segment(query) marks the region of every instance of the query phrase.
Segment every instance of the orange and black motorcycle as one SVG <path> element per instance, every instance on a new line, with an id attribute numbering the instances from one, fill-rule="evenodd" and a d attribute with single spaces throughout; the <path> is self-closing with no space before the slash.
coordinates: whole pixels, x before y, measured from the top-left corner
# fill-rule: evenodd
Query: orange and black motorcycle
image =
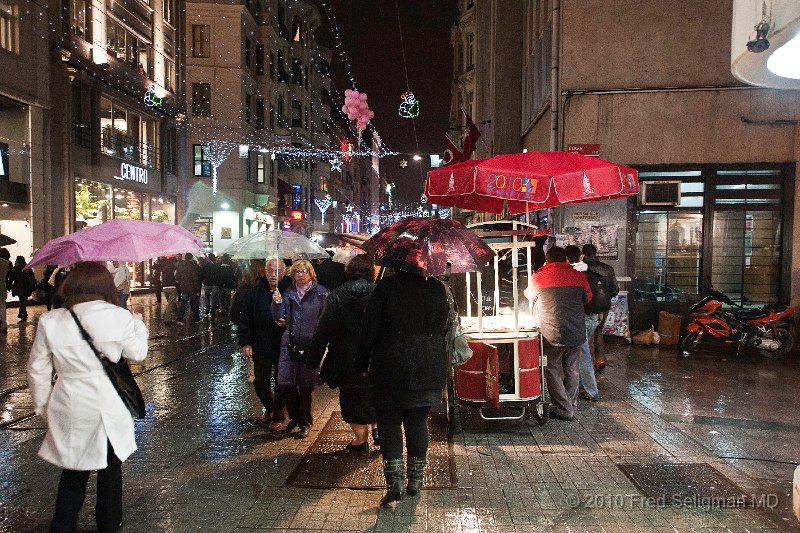
<path id="1" fill-rule="evenodd" d="M 796 308 L 788 306 L 766 306 L 754 309 L 743 309 L 723 293 L 711 288 L 708 295 L 692 306 L 689 311 L 691 321 L 686 327 L 679 344 L 680 353 L 687 358 L 707 332 L 712 338 L 725 341 L 737 341 L 741 345 L 754 348 L 762 355 L 768 357 L 775 357 L 783 355 L 792 349 L 794 340 L 788 328 Z M 738 309 L 723 309 L 723 303 Z"/>

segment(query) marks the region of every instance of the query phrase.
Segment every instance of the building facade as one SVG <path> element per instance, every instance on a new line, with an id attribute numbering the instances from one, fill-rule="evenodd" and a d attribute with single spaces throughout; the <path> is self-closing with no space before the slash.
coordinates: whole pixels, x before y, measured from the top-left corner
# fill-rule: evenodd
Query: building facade
<path id="1" fill-rule="evenodd" d="M 797 132 L 800 92 L 747 86 L 732 75 L 730 54 L 732 10 L 730 2 L 717 1 L 693 4 L 677 1 L 658 2 L 551 0 L 510 2 L 475 0 L 478 49 L 490 50 L 498 35 L 507 31 L 511 11 L 522 24 L 522 49 L 519 54 L 486 54 L 484 68 L 478 59 L 476 121 L 492 120 L 491 138 L 503 137 L 496 129 L 518 120 L 518 144 L 497 142 L 480 156 L 526 150 L 568 150 L 589 153 L 638 169 L 643 190 L 638 197 L 607 202 L 559 207 L 550 225 L 555 234 L 592 233 L 629 292 L 634 330 L 651 326 L 661 308 L 683 311 L 711 285 L 746 303 L 760 304 L 800 300 L 800 259 L 792 238 L 796 217 L 796 166 L 800 150 Z M 520 72 L 521 108 L 498 105 L 500 94 L 479 95 L 485 79 L 497 88 L 498 72 Z M 497 116 L 507 110 L 510 116 L 502 119 Z"/>

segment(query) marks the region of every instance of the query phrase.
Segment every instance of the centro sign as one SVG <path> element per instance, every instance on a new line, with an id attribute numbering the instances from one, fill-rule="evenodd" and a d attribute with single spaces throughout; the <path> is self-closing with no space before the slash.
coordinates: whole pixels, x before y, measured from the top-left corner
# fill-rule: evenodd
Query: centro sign
<path id="1" fill-rule="evenodd" d="M 120 166 L 120 176 L 114 176 L 114 178 L 123 181 L 132 181 L 144 184 L 148 184 L 148 170 L 145 168 L 139 167 L 132 164 L 123 162 Z"/>

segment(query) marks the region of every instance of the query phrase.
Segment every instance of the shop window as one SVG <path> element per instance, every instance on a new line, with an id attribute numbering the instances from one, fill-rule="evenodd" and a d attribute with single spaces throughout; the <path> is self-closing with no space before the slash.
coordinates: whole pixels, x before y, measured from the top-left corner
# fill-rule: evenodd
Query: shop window
<path id="1" fill-rule="evenodd" d="M 210 25 L 192 25 L 192 56 L 200 58 L 211 58 L 210 41 Z"/>
<path id="2" fill-rule="evenodd" d="M 324 192 L 328 192 L 328 180 L 326 176 L 320 176 L 319 181 L 319 190 Z"/>
<path id="3" fill-rule="evenodd" d="M 303 71 L 302 61 L 298 58 L 292 58 L 292 77 L 291 84 L 302 85 Z"/>
<path id="4" fill-rule="evenodd" d="M 8 0 L 0 0 L 0 48 L 16 53 L 17 49 L 18 7 L 16 1 Z"/>
<path id="5" fill-rule="evenodd" d="M 135 220 L 141 220 L 143 215 L 142 208 L 142 194 L 131 191 L 114 188 L 114 202 L 113 206 L 114 214 L 114 218 L 121 218 Z"/>
<path id="6" fill-rule="evenodd" d="M 93 226 L 111 220 L 112 216 L 111 211 L 112 200 L 113 198 L 111 186 L 95 182 L 82 179 L 76 179 L 75 184 L 75 217 L 76 229 L 81 229 L 88 226 Z"/>
<path id="7" fill-rule="evenodd" d="M 264 184 L 266 180 L 266 156 L 263 154 L 257 154 L 257 183 Z"/>
<path id="8" fill-rule="evenodd" d="M 132 128 L 129 124 L 129 112 L 108 98 L 102 97 L 100 105 L 101 149 L 104 153 L 132 161 L 136 154 L 136 135 L 138 127 L 138 123 Z"/>
<path id="9" fill-rule="evenodd" d="M 192 83 L 192 112 L 194 116 L 211 116 L 211 104 L 210 100 L 211 96 L 211 85 L 208 83 Z"/>
<path id="10" fill-rule="evenodd" d="M 636 224 L 635 275 L 631 288 L 634 300 L 669 301 L 693 301 L 703 294 L 708 284 L 730 296 L 734 301 L 744 304 L 762 305 L 780 301 L 785 289 L 782 261 L 783 245 L 783 184 L 785 177 L 781 169 L 736 170 L 708 168 L 701 170 L 654 172 L 640 171 L 639 176 L 642 183 L 653 181 L 680 181 L 680 197 L 676 206 L 639 205 Z M 703 224 L 711 232 L 703 239 Z"/>
<path id="11" fill-rule="evenodd" d="M 644 212 L 639 214 L 636 232 L 636 263 L 634 286 L 634 299 L 656 301 L 684 301 L 699 294 L 699 282 L 701 275 L 702 229 L 702 214 L 664 211 L 660 212 Z"/>
<path id="12" fill-rule="evenodd" d="M 89 29 L 89 24 L 91 19 L 90 2 L 86 0 L 71 0 L 71 23 L 70 28 L 73 34 L 85 40 L 90 40 Z"/>
<path id="13" fill-rule="evenodd" d="M 292 100 L 292 127 L 302 127 L 302 118 L 303 108 L 301 102 L 297 100 Z"/>
<path id="14" fill-rule="evenodd" d="M 144 165 L 157 169 L 160 165 L 160 121 L 152 119 L 141 119 L 140 124 L 139 138 L 140 140 L 140 155 L 139 162 Z"/>
<path id="15" fill-rule="evenodd" d="M 194 173 L 195 176 L 211 177 L 212 173 L 212 168 L 210 160 L 204 146 L 200 145 L 193 145 Z"/>

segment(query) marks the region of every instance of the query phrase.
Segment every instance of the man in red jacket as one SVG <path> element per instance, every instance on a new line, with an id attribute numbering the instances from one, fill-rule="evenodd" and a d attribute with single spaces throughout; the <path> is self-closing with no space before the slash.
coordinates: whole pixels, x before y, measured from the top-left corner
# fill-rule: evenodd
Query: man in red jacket
<path id="1" fill-rule="evenodd" d="M 584 307 L 593 298 L 585 275 L 575 270 L 569 263 L 564 248 L 554 246 L 546 252 L 546 264 L 532 275 L 531 282 L 524 294 L 534 303 L 534 315 L 538 320 L 545 352 L 549 360 L 545 371 L 551 402 L 550 418 L 568 421 L 572 420 L 576 409 L 579 384 L 579 359 L 582 346 L 586 340 L 585 316 Z"/>

